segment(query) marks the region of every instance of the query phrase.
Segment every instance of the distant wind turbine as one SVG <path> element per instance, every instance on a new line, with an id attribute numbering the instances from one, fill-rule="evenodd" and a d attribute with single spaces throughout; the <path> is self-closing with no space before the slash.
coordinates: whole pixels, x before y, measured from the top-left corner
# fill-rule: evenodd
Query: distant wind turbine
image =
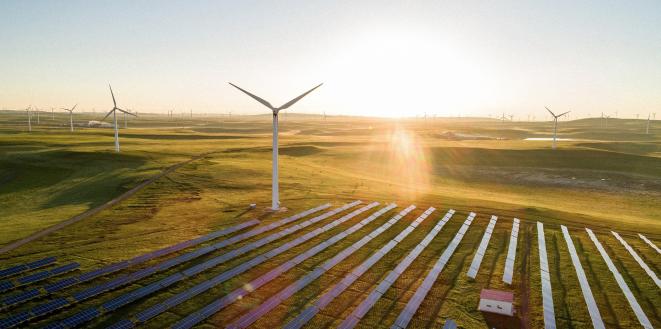
<path id="1" fill-rule="evenodd" d="M 278 113 L 282 110 L 284 110 L 290 107 L 307 95 L 319 87 L 324 83 L 318 85 L 290 101 L 279 107 L 274 107 L 267 101 L 229 82 L 229 84 L 246 94 L 271 110 L 273 114 L 273 130 L 272 153 L 272 206 L 272 210 L 279 210 L 278 180 Z"/>
<path id="2" fill-rule="evenodd" d="M 24 109 L 27 111 L 28 123 L 28 132 L 31 132 L 31 115 L 30 108 L 31 110 L 31 105 Z"/>
<path id="3" fill-rule="evenodd" d="M 72 132 L 74 131 L 73 124 L 72 114 L 77 105 L 76 103 L 71 109 L 63 108 L 61 109 L 67 111 L 70 113 L 70 132 Z"/>
<path id="4" fill-rule="evenodd" d="M 554 117 L 554 134 L 553 138 L 552 149 L 555 149 L 556 147 L 557 130 L 557 126 L 558 118 L 563 116 L 570 112 L 570 111 L 565 112 L 558 115 L 556 115 L 547 107 L 545 107 L 550 114 Z"/>
<path id="5" fill-rule="evenodd" d="M 650 116 L 652 115 L 648 114 L 648 116 L 646 128 L 646 134 L 649 134 L 650 120 Z"/>
<path id="6" fill-rule="evenodd" d="M 504 123 L 506 118 L 504 113 L 503 111 L 501 118 L 500 118 L 502 123 Z"/>
<path id="7" fill-rule="evenodd" d="M 116 111 L 118 110 L 123 113 L 135 116 L 137 115 L 121 109 L 117 107 L 116 102 L 113 91 L 110 85 L 109 86 L 109 87 L 113 101 L 113 107 L 106 115 L 102 120 L 102 121 L 106 119 L 110 114 L 113 114 L 114 138 L 115 136 L 115 146 L 116 152 L 120 152 L 119 140 L 118 135 L 118 131 L 117 118 Z"/>

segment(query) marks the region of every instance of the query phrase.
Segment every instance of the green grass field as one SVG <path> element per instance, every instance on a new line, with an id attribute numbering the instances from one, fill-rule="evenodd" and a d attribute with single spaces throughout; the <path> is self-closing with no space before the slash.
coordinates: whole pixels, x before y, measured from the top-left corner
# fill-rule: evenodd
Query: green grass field
<path id="1" fill-rule="evenodd" d="M 335 207 L 353 200 L 395 202 L 399 207 L 208 319 L 201 328 L 229 323 L 380 225 L 411 203 L 419 208 L 254 324 L 256 328 L 278 327 L 293 319 L 322 293 L 398 233 L 430 205 L 438 210 L 307 325 L 312 328 L 337 326 L 384 276 L 423 238 L 449 208 L 458 211 L 441 232 L 360 323 L 360 327 L 390 327 L 471 210 L 478 215 L 408 327 L 423 328 L 439 327 L 449 317 L 465 328 L 486 328 L 484 315 L 476 309 L 482 287 L 514 291 L 518 323 L 527 328 L 543 327 L 536 221 L 544 222 L 558 328 L 591 328 L 591 322 L 559 224 L 568 226 L 607 328 L 632 328 L 640 324 L 584 228 L 593 228 L 655 328 L 661 325 L 659 288 L 609 231 L 618 231 L 658 276 L 661 265 L 660 255 L 636 236 L 640 232 L 661 246 L 661 121 L 653 122 L 649 135 L 644 133 L 644 120 L 610 120 L 605 128 L 599 118 L 560 122 L 559 134 L 562 139 L 557 150 L 551 150 L 549 141 L 528 141 L 524 138 L 552 137 L 550 122 L 504 122 L 470 118 L 388 120 L 384 119 L 289 115 L 280 121 L 280 191 L 285 213 L 270 213 L 271 153 L 270 116 L 197 117 L 168 120 L 165 116 L 147 115 L 129 121 L 129 128 L 120 130 L 121 153 L 115 154 L 111 129 L 78 127 L 70 134 L 64 114 L 43 116 L 28 134 L 24 113 L 0 111 L 0 246 L 11 243 L 104 203 L 172 165 L 204 155 L 156 181 L 120 204 L 0 256 L 0 268 L 49 256 L 58 256 L 58 262 L 79 261 L 84 272 L 257 217 L 263 225 L 330 201 Z M 244 273 L 148 322 L 145 327 L 164 328 L 368 216 L 367 212 Z M 109 325 L 337 218 L 344 212 L 284 239 L 280 239 L 88 323 L 92 328 Z M 264 234 L 70 307 L 57 314 L 36 319 L 30 325 L 39 327 L 100 303 L 270 234 Z M 522 220 L 513 285 L 507 286 L 501 280 L 513 216 Z M 465 276 L 491 215 L 500 218 L 475 281 Z M 172 255 L 53 294 L 60 297 L 164 260 Z M 7 311 L 3 315 L 30 308 L 45 301 L 39 298 Z M 80 114 L 75 119 L 81 123 L 98 119 L 96 114 Z M 248 210 L 249 203 L 257 203 L 257 209 Z"/>

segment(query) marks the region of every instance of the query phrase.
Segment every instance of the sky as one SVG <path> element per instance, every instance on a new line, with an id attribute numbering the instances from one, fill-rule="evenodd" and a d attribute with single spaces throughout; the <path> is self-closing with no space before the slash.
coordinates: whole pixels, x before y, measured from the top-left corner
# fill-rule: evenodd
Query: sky
<path id="1" fill-rule="evenodd" d="M 79 109 L 103 111 L 113 107 L 107 85 L 111 82 L 120 107 L 145 112 L 193 112 L 251 114 L 269 113 L 267 109 L 226 83 L 232 82 L 279 106 L 321 82 L 325 84 L 288 110 L 297 113 L 359 115 L 392 117 L 415 116 L 498 116 L 512 113 L 516 118 L 546 116 L 544 105 L 559 112 L 571 110 L 574 117 L 597 116 L 602 112 L 620 117 L 646 117 L 648 112 L 661 112 L 661 1 L 563 1 L 385 1 L 73 1 L 0 1 L 0 107 L 9 109 L 33 106 L 44 108 L 78 105 Z"/>

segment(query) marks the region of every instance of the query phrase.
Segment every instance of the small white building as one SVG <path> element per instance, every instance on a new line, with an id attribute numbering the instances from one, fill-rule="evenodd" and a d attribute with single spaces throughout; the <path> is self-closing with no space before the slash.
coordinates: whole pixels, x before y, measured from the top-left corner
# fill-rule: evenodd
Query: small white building
<path id="1" fill-rule="evenodd" d="M 505 315 L 509 316 L 513 316 L 514 312 L 513 302 L 514 300 L 514 296 L 512 292 L 502 291 L 497 290 L 483 289 L 480 294 L 480 301 L 478 307 L 479 311 L 487 312 Z"/>

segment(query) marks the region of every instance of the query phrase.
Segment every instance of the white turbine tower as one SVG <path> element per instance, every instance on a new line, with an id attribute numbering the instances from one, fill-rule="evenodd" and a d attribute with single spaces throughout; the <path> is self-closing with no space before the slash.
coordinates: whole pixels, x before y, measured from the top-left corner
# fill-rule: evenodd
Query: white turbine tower
<path id="1" fill-rule="evenodd" d="M 72 114 L 77 105 L 76 103 L 71 109 L 63 108 L 61 109 L 67 111 L 70 113 L 70 132 L 72 132 L 74 131 L 73 124 Z"/>
<path id="2" fill-rule="evenodd" d="M 649 134 L 650 120 L 651 114 L 648 114 L 648 116 L 646 128 L 646 134 Z"/>
<path id="3" fill-rule="evenodd" d="M 31 106 L 32 105 L 28 106 L 28 108 L 24 109 L 27 111 L 28 123 L 28 132 L 29 132 L 33 131 L 31 129 L 31 114 L 30 112 Z"/>
<path id="4" fill-rule="evenodd" d="M 273 107 L 269 102 L 231 83 L 228 83 L 254 99 L 271 110 L 273 114 L 273 130 L 272 153 L 272 210 L 279 210 L 278 177 L 278 115 L 279 111 L 284 110 L 288 108 L 322 85 L 323 83 L 318 85 L 297 97 L 277 108 Z"/>
<path id="5" fill-rule="evenodd" d="M 570 112 L 571 111 L 568 111 L 558 115 L 556 115 L 547 107 L 545 107 L 549 113 L 553 116 L 554 120 L 554 131 L 553 140 L 552 149 L 555 149 L 556 147 L 557 130 L 557 126 L 558 118 Z"/>
<path id="6" fill-rule="evenodd" d="M 118 135 L 118 131 L 117 118 L 116 111 L 118 110 L 123 113 L 135 116 L 138 116 L 132 113 L 121 109 L 116 106 L 116 102 L 113 91 L 110 85 L 109 86 L 109 87 L 113 101 L 114 106 L 113 107 L 106 115 L 102 120 L 102 121 L 106 119 L 110 114 L 113 114 L 114 138 L 115 136 L 115 146 L 116 152 L 120 152 L 120 149 Z"/>

